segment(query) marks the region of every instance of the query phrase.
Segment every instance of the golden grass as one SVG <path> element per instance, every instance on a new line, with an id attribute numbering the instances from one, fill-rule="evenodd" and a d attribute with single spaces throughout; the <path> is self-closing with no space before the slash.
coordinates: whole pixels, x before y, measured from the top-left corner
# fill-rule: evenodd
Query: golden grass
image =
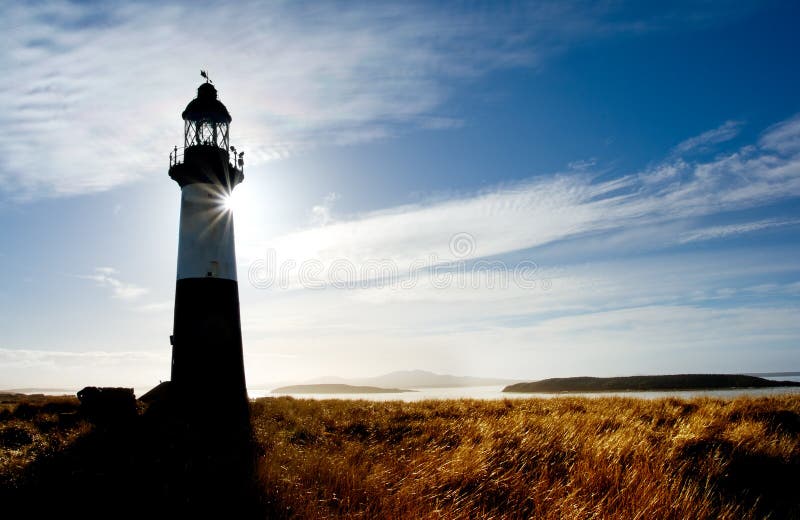
<path id="1" fill-rule="evenodd" d="M 63 450 L 77 439 L 90 431 L 91 425 L 77 415 L 78 401 L 75 397 L 4 395 L 0 402 L 0 486 L 5 487 L 13 486 L 25 468 L 35 461 Z"/>
<path id="2" fill-rule="evenodd" d="M 625 519 L 800 518 L 800 501 L 796 490 L 800 477 L 800 395 L 728 400 L 692 399 L 565 398 L 493 401 L 457 400 L 410 403 L 274 398 L 258 399 L 251 406 L 258 483 L 267 518 L 330 518 L 497 519 L 531 518 L 554 519 L 617 518 Z M 75 399 L 49 399 L 42 402 L 0 405 L 0 494 L 17 499 L 56 492 L 63 476 L 94 469 L 97 461 L 128 461 L 116 479 L 132 471 L 128 484 L 110 483 L 111 489 L 136 489 L 132 482 L 155 479 L 154 490 L 170 479 L 152 468 L 148 443 L 126 454 L 126 443 L 142 443 L 137 434 L 122 438 L 122 445 L 113 444 L 114 435 L 97 429 L 73 413 L 78 407 Z M 104 469 L 96 482 L 105 482 L 112 473 Z"/>
<path id="3" fill-rule="evenodd" d="M 537 400 L 390 402 L 296 400 L 289 398 L 258 399 L 253 405 L 252 419 L 256 441 L 263 451 L 258 464 L 260 480 L 273 516 L 300 518 L 633 518 L 729 518 L 796 517 L 800 511 L 794 488 L 800 476 L 800 395 L 752 399 L 642 400 L 622 398 L 562 398 Z"/>

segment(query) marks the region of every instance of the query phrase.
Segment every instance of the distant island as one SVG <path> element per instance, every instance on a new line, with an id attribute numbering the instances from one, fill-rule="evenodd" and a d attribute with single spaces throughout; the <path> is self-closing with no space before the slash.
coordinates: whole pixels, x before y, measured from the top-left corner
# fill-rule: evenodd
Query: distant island
<path id="1" fill-rule="evenodd" d="M 800 382 L 786 381 L 776 381 L 748 375 L 710 374 L 680 374 L 673 375 L 614 377 L 603 378 L 599 377 L 583 377 L 551 378 L 538 381 L 513 384 L 505 387 L 502 392 L 531 393 L 579 392 L 636 391 L 711 390 L 724 389 L 749 388 L 790 387 L 800 386 Z"/>
<path id="2" fill-rule="evenodd" d="M 370 386 L 359 386 L 344 384 L 305 384 L 303 385 L 295 385 L 285 386 L 273 389 L 271 393 L 288 394 L 368 394 L 391 393 L 399 393 L 410 392 L 413 390 L 409 390 L 394 388 L 385 388 Z"/>
<path id="3" fill-rule="evenodd" d="M 251 388 L 271 389 L 278 386 L 336 385 L 369 386 L 383 388 L 408 389 L 431 388 L 449 388 L 487 386 L 503 386 L 519 382 L 519 379 L 474 377 L 470 376 L 459 376 L 447 374 L 440 374 L 423 370 L 402 370 L 374 377 L 350 378 L 331 376 L 325 376 L 303 381 L 276 381 L 271 384 L 259 384 Z"/>

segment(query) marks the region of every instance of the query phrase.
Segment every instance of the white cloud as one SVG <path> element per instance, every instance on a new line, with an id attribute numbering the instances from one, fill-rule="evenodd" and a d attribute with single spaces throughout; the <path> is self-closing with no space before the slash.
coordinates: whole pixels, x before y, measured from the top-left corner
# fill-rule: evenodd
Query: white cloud
<path id="1" fill-rule="evenodd" d="M 560 368 L 562 373 L 568 370 L 574 375 L 590 373 L 618 374 L 622 365 L 625 372 L 656 373 L 714 371 L 739 371 L 751 366 L 775 366 L 792 359 L 792 352 L 785 349 L 800 335 L 800 327 L 791 317 L 797 308 L 772 308 L 740 307 L 732 309 L 718 309 L 686 305 L 657 305 L 562 317 L 546 320 L 531 327 L 508 331 L 508 336 L 515 336 L 518 344 L 528 338 L 528 348 L 543 357 L 546 363 Z M 552 373 L 548 366 L 544 366 L 544 373 Z"/>
<path id="2" fill-rule="evenodd" d="M 163 301 L 155 302 L 141 305 L 135 308 L 137 311 L 151 313 L 162 313 L 168 311 L 172 309 L 174 304 L 172 301 L 167 300 Z"/>
<path id="3" fill-rule="evenodd" d="M 743 123 L 739 121 L 728 120 L 720 126 L 714 129 L 706 131 L 699 135 L 688 139 L 680 143 L 673 150 L 679 154 L 685 154 L 689 152 L 699 152 L 706 151 L 714 145 L 728 141 L 736 137 L 739 133 Z"/>
<path id="4" fill-rule="evenodd" d="M 151 387 L 168 372 L 169 362 L 169 354 L 166 350 L 162 352 L 138 351 L 66 351 L 0 348 L 0 378 L 2 389 L 25 388 L 56 388 L 75 391 L 85 386 L 136 386 L 136 393 L 140 395 Z"/>
<path id="5" fill-rule="evenodd" d="M 797 153 L 800 149 L 800 113 L 791 118 L 781 122 L 766 130 L 758 143 L 764 148 L 777 151 L 783 153 Z"/>
<path id="6" fill-rule="evenodd" d="M 800 269 L 792 260 L 764 260 L 763 255 L 745 250 L 736 250 L 722 258 L 712 253 L 679 253 L 603 261 L 588 259 L 579 263 L 539 266 L 532 284 L 516 284 L 512 274 L 503 284 L 497 277 L 491 285 L 490 275 L 483 271 L 474 276 L 468 271 L 463 279 L 456 274 L 448 285 L 436 284 L 427 273 L 420 273 L 414 282 L 401 285 L 359 286 L 351 290 L 335 289 L 290 292 L 259 291 L 242 283 L 243 315 L 247 317 L 245 329 L 251 332 L 283 330 L 305 331 L 317 335 L 316 326 L 325 331 L 340 328 L 375 332 L 396 327 L 399 320 L 414 326 L 403 326 L 407 335 L 442 327 L 454 329 L 494 326 L 508 319 L 536 320 L 556 314 L 599 312 L 634 306 L 675 305 L 690 299 L 697 303 L 734 297 L 739 289 L 748 290 L 752 279 L 772 279 L 799 275 Z"/>
<path id="7" fill-rule="evenodd" d="M 794 219 L 767 219 L 758 221 L 709 227 L 686 233 L 680 238 L 679 242 L 684 243 L 705 240 L 724 238 L 729 236 L 738 235 L 771 228 L 800 224 L 800 220 Z"/>
<path id="8" fill-rule="evenodd" d="M 568 169 L 576 171 L 589 171 L 597 164 L 597 160 L 593 158 L 588 159 L 573 161 L 568 164 Z"/>
<path id="9" fill-rule="evenodd" d="M 797 362 L 794 345 L 799 334 L 796 304 L 767 307 L 742 305 L 718 309 L 702 304 L 631 300 L 626 307 L 605 309 L 587 303 L 582 307 L 559 307 L 558 283 L 549 295 L 534 294 L 485 301 L 373 302 L 356 302 L 340 292 L 326 297 L 308 295 L 293 302 L 282 301 L 270 307 L 270 313 L 260 315 L 260 329 L 246 324 L 245 348 L 250 382 L 274 380 L 284 376 L 336 374 L 345 375 L 366 375 L 403 368 L 425 368 L 433 370 L 527 378 L 560 376 L 715 371 L 771 370 Z M 273 360 L 267 366 L 250 362 L 257 353 L 291 352 L 298 357 L 291 361 Z M 539 300 L 539 313 L 527 316 L 525 303 Z M 732 298 L 732 291 L 725 291 L 717 298 Z M 297 327 L 283 319 L 295 315 Z M 338 311 L 346 305 L 348 313 Z M 258 311 L 249 305 L 250 314 Z"/>
<path id="10" fill-rule="evenodd" d="M 313 206 L 311 210 L 311 224 L 314 225 L 325 226 L 332 222 L 333 219 L 331 213 L 334 202 L 340 197 L 336 192 L 330 192 L 324 198 L 321 204 Z"/>
<path id="11" fill-rule="evenodd" d="M 116 276 L 117 270 L 110 267 L 99 267 L 95 269 L 95 273 L 90 275 L 80 275 L 81 278 L 92 280 L 96 282 L 99 286 L 111 289 L 114 297 L 118 299 L 127 300 L 134 300 L 144 295 L 150 291 L 146 288 L 119 280 Z"/>

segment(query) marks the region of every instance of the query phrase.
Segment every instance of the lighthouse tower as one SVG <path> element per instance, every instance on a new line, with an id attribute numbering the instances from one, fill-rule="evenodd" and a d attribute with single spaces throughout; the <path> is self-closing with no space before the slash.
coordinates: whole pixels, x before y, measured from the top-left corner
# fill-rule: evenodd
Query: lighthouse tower
<path id="1" fill-rule="evenodd" d="M 173 334 L 170 339 L 172 346 L 171 387 L 177 395 L 186 397 L 185 402 L 211 400 L 233 413 L 247 412 L 247 398 L 244 371 L 235 250 L 233 216 L 227 201 L 233 190 L 243 179 L 243 154 L 236 155 L 236 149 L 229 144 L 230 113 L 218 98 L 216 88 L 207 80 L 197 89 L 197 97 L 189 102 L 182 114 L 184 125 L 184 147 L 175 147 L 170 157 L 169 175 L 181 187 L 181 201 Z"/>

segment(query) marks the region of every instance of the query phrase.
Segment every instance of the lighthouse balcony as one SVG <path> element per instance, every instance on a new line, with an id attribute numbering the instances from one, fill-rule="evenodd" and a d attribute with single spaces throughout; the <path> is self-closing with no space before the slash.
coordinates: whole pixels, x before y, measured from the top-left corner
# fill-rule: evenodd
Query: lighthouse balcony
<path id="1" fill-rule="evenodd" d="M 244 179 L 243 170 L 243 154 L 236 155 L 235 149 L 231 146 L 232 152 L 212 144 L 201 144 L 183 148 L 174 147 L 170 155 L 169 176 L 182 187 L 195 183 L 217 184 L 226 187 L 229 192 Z"/>

